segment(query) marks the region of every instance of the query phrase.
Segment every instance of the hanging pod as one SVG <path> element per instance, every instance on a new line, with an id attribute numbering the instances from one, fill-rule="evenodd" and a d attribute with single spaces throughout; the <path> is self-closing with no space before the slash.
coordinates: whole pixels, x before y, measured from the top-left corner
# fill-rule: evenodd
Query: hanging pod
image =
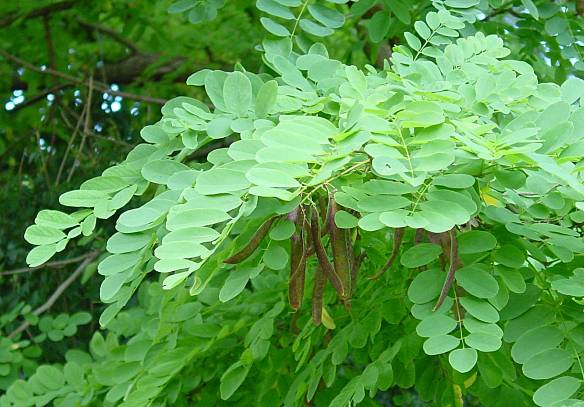
<path id="1" fill-rule="evenodd" d="M 443 286 L 436 304 L 433 309 L 435 311 L 441 306 L 448 294 L 453 283 L 456 271 L 461 265 L 458 253 L 458 242 L 456 236 L 456 231 L 454 227 L 448 233 L 450 238 L 449 243 L 443 245 L 443 253 L 449 262 L 449 270 Z"/>
<path id="2" fill-rule="evenodd" d="M 348 234 L 346 229 L 339 229 L 335 223 L 335 216 L 338 209 L 332 193 L 329 197 L 327 220 L 333 257 L 334 269 L 340 281 L 342 288 L 341 300 L 348 306 L 347 302 L 350 298 L 352 289 L 351 284 L 351 262 L 348 249 Z"/>
<path id="3" fill-rule="evenodd" d="M 247 245 L 242 249 L 224 261 L 224 263 L 231 264 L 237 264 L 242 262 L 248 258 L 255 251 L 269 231 L 271 227 L 274 222 L 278 217 L 274 216 L 265 221 L 260 227 L 257 231 L 252 237 Z"/>
<path id="4" fill-rule="evenodd" d="M 371 280 L 377 279 L 383 275 L 392 265 L 396 259 L 399 253 L 404 234 L 405 228 L 396 228 L 394 231 L 393 243 L 392 252 L 388 260 L 380 271 L 374 275 L 368 278 Z"/>
<path id="5" fill-rule="evenodd" d="M 296 229 L 295 233 L 290 238 L 291 249 L 290 270 L 288 289 L 288 296 L 290 305 L 294 310 L 298 310 L 301 306 L 304 294 L 304 290 L 306 266 L 307 255 L 305 237 L 306 232 L 304 228 L 305 216 L 303 212 L 298 207 L 287 216 L 291 220 L 295 223 Z"/>
<path id="6" fill-rule="evenodd" d="M 317 209 L 313 207 L 311 214 L 310 232 L 313 245 L 318 261 L 320 267 L 335 289 L 341 298 L 345 297 L 344 289 L 340 279 L 336 274 L 334 269 L 329 260 L 321 240 L 319 218 Z"/>

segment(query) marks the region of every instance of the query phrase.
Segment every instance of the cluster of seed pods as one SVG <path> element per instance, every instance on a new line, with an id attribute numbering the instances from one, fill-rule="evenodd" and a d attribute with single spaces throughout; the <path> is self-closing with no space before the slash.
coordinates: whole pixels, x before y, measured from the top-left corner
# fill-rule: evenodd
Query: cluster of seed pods
<path id="1" fill-rule="evenodd" d="M 342 229 L 337 226 L 334 219 L 339 207 L 331 193 L 328 197 L 319 196 L 319 206 L 312 203 L 298 206 L 286 216 L 296 227 L 290 239 L 290 267 L 288 287 L 288 297 L 290 306 L 295 310 L 300 309 L 304 296 L 307 262 L 310 257 L 315 256 L 316 260 L 311 310 L 313 322 L 318 325 L 322 322 L 324 290 L 328 282 L 333 286 L 345 308 L 350 308 L 358 272 L 366 253 L 363 249 L 359 254 L 355 254 L 354 243 L 360 236 L 351 229 Z M 455 229 L 441 233 L 426 232 L 422 229 L 416 229 L 413 244 L 421 242 L 427 235 L 427 240 L 442 247 L 441 263 L 444 268 L 448 264 L 448 271 L 439 297 L 434 307 L 435 311 L 442 305 L 452 286 L 456 270 L 462 266 L 458 253 L 458 246 Z M 228 264 L 236 264 L 242 262 L 254 253 L 279 217 L 275 216 L 266 220 L 256 232 L 244 248 L 224 261 Z M 399 255 L 406 228 L 396 228 L 394 231 L 392 252 L 384 266 L 375 274 L 367 279 L 376 280 L 392 267 Z M 329 257 L 329 251 L 332 256 L 332 263 Z"/>

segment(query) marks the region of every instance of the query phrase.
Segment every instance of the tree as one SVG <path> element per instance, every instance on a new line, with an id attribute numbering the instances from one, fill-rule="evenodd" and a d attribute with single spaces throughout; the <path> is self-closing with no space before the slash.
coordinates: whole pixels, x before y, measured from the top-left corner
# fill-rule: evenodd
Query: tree
<path id="1" fill-rule="evenodd" d="M 581 5 L 557 2 L 452 0 L 430 2 L 261 0 L 238 8 L 219 1 L 180 0 L 157 17 L 192 32 L 183 22 L 212 24 L 228 12 L 243 13 L 268 32 L 257 47 L 262 62 L 237 63 L 232 71 L 218 66 L 204 67 L 186 78 L 190 96 L 178 96 L 163 103 L 160 120 L 146 125 L 125 159 L 59 197 L 59 203 L 74 210 L 42 209 L 23 235 L 34 248 L 28 253 L 26 273 L 45 264 L 77 266 L 40 307 L 17 305 L 1 319 L 7 333 L 0 347 L 5 393 L 0 406 L 50 405 L 286 405 L 456 405 L 577 406 L 582 405 L 582 333 L 584 188 L 581 165 L 584 82 L 580 77 Z M 72 69 L 40 68 L 5 50 L 5 59 L 40 76 L 58 78 L 66 83 L 43 83 L 47 93 L 57 86 L 88 89 L 78 123 L 85 137 L 95 132 L 89 126 L 93 92 L 115 93 L 89 69 L 86 77 Z M 81 19 L 78 25 L 106 35 L 129 55 L 116 64 L 121 79 L 126 69 L 148 72 L 144 84 L 175 70 L 185 60 L 174 54 L 162 66 L 117 30 Z M 38 318 L 60 300 L 82 274 L 90 287 L 99 287 L 99 323 L 80 344 L 60 342 L 91 321 L 91 314 L 76 303 L 74 312 Z M 7 15 L 0 25 L 36 19 L 75 7 L 64 2 Z M 115 90 L 119 97 L 157 104 L 159 96 L 138 94 L 139 87 Z M 46 339 L 64 345 L 56 356 L 42 355 Z M 28 87 L 32 80 L 18 71 L 15 79 Z M 68 251 L 68 260 L 50 260 Z"/>

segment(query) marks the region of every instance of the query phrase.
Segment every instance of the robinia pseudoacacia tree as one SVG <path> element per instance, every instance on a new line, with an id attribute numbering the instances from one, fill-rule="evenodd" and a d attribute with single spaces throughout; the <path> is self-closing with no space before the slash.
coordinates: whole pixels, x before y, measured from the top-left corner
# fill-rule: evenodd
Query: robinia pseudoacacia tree
<path id="1" fill-rule="evenodd" d="M 416 33 L 405 33 L 407 44 L 397 46 L 381 71 L 367 65 L 364 70 L 330 58 L 325 45 L 308 39 L 328 34 L 343 24 L 343 15 L 334 9 L 347 1 L 329 0 L 326 5 L 290 0 L 257 1 L 269 16 L 261 24 L 275 36 L 260 45 L 267 73 L 255 74 L 239 66 L 232 72 L 203 69 L 189 77 L 188 85 L 203 87 L 213 106 L 181 95 L 162 107 L 163 119 L 141 131 L 144 142 L 132 150 L 126 160 L 60 197 L 60 203 L 77 211 L 42 210 L 24 236 L 34 246 L 26 261 L 36 267 L 65 249 L 72 239 L 93 234 L 97 221 L 118 217 L 97 270 L 102 277 L 100 300 L 108 305 L 87 351 L 71 349 L 62 363 L 40 366 L 28 380 L 17 380 L 0 399 L 0 406 L 179 406 L 196 405 L 325 406 L 380 405 L 388 388 L 411 388 L 432 406 L 581 406 L 584 345 L 583 186 L 584 117 L 584 81 L 572 76 L 561 85 L 539 82 L 530 64 L 506 58 L 510 52 L 499 37 L 465 30 L 479 13 L 471 0 L 434 1 L 435 9 L 414 25 Z M 227 138 L 234 142 L 212 151 L 203 164 L 191 161 L 193 154 L 213 141 Z"/>

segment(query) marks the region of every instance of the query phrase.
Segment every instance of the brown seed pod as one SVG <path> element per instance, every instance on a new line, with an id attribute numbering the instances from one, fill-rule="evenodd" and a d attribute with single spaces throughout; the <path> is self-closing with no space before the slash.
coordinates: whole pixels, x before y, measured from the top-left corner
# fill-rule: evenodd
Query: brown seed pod
<path id="1" fill-rule="evenodd" d="M 330 218 L 330 199 L 327 206 L 327 202 L 324 196 L 318 193 L 318 200 L 320 213 L 322 222 L 324 226 L 320 232 L 320 236 L 322 237 L 329 233 L 329 226 L 328 228 L 329 223 L 328 219 Z"/>
<path id="2" fill-rule="evenodd" d="M 231 264 L 235 264 L 240 263 L 249 257 L 255 251 L 269 231 L 273 223 L 278 217 L 274 216 L 265 221 L 260 227 L 257 231 L 252 237 L 247 245 L 242 249 L 224 261 L 224 263 Z"/>
<path id="3" fill-rule="evenodd" d="M 290 238 L 291 246 L 291 262 L 288 290 L 289 303 L 294 310 L 298 310 L 302 303 L 304 292 L 304 288 L 306 265 L 307 255 L 306 255 L 304 222 L 304 214 L 296 208 L 297 213 L 295 219 L 297 230 Z"/>
<path id="4" fill-rule="evenodd" d="M 444 252 L 445 257 L 449 258 L 449 270 L 441 291 L 440 295 L 436 304 L 433 309 L 435 311 L 441 306 L 449 292 L 454 280 L 456 270 L 460 267 L 461 264 L 458 253 L 458 242 L 456 238 L 456 232 L 454 228 L 449 231 L 450 242 L 449 240 L 449 250 Z"/>
<path id="5" fill-rule="evenodd" d="M 327 218 L 328 228 L 330 232 L 330 238 L 333 257 L 334 269 L 340 280 L 343 290 L 343 294 L 340 300 L 345 301 L 350 299 L 351 289 L 351 267 L 347 241 L 348 241 L 347 230 L 338 228 L 334 219 L 338 208 L 333 196 L 331 195 L 329 198 L 328 214 Z"/>
<path id="6" fill-rule="evenodd" d="M 339 278 L 336 274 L 333 267 L 330 262 L 321 240 L 319 218 L 316 208 L 313 208 L 311 215 L 310 231 L 312 242 L 318 261 L 319 265 L 341 298 L 345 297 L 343 286 Z"/>
<path id="7" fill-rule="evenodd" d="M 314 283 L 312 299 L 312 315 L 313 323 L 317 326 L 321 324 L 322 318 L 322 312 L 324 292 L 325 284 L 326 286 L 327 276 L 323 270 L 320 266 L 317 266 Z"/>
<path id="8" fill-rule="evenodd" d="M 450 238 L 447 232 L 438 233 L 428 232 L 427 235 L 430 242 L 439 246 L 442 248 L 442 253 L 440 256 L 440 260 L 441 268 L 444 268 L 446 265 L 450 255 Z"/>
<path id="9" fill-rule="evenodd" d="M 377 273 L 369 278 L 370 280 L 374 280 L 380 277 L 390 268 L 397 257 L 401 246 L 405 229 L 403 228 L 396 228 L 394 231 L 393 245 L 392 252 L 388 260 L 381 270 Z"/>

